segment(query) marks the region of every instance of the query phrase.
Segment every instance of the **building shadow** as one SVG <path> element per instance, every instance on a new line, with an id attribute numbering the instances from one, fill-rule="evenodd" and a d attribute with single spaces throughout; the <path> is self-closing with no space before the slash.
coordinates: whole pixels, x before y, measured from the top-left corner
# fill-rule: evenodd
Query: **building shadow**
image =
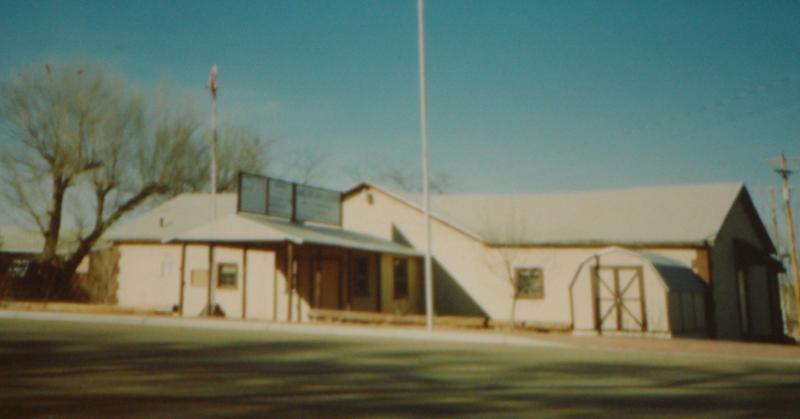
<path id="1" fill-rule="evenodd" d="M 434 310 L 437 315 L 469 316 L 476 317 L 488 317 L 486 312 L 469 295 L 454 277 L 436 258 L 432 258 L 432 262 L 434 297 Z M 404 234 L 394 225 L 392 227 L 392 241 L 409 247 L 414 247 Z"/>

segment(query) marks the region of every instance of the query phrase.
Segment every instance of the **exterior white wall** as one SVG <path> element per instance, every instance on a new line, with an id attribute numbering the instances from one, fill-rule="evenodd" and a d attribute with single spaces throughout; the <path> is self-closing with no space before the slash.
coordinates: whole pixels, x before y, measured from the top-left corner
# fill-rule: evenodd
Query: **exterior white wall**
<path id="1" fill-rule="evenodd" d="M 173 306 L 179 305 L 180 283 L 179 275 L 181 250 L 181 245 L 145 244 L 118 244 L 117 248 L 119 252 L 118 271 L 117 281 L 119 285 L 117 296 L 119 306 L 171 311 Z"/>
<path id="2" fill-rule="evenodd" d="M 247 291 L 246 314 L 246 319 L 272 319 L 275 295 L 276 267 L 276 262 L 275 253 L 271 251 L 249 249 L 247 252 L 247 281 L 246 285 Z"/>
<path id="3" fill-rule="evenodd" d="M 276 261 L 275 252 L 265 250 L 247 249 L 247 313 L 246 319 L 272 319 L 274 312 L 276 282 Z M 228 318 L 243 318 L 244 268 L 244 248 L 236 247 L 214 246 L 216 264 L 235 264 L 237 268 L 237 285 L 235 289 L 217 288 L 215 295 L 216 302 Z M 184 316 L 193 317 L 202 316 L 208 301 L 208 286 L 194 286 L 191 280 L 192 271 L 207 271 L 209 264 L 209 245 L 187 245 L 186 254 L 184 300 Z M 278 294 L 278 303 L 283 302 L 283 308 L 287 307 L 285 294 Z"/>
<path id="4" fill-rule="evenodd" d="M 187 245 L 186 249 L 184 273 L 184 287 L 183 316 L 192 317 L 202 316 L 208 301 L 208 289 L 207 285 L 198 286 L 192 283 L 192 276 L 194 271 L 203 272 L 208 272 L 209 268 L 209 248 L 205 245 Z"/>
<path id="5" fill-rule="evenodd" d="M 508 321 L 511 315 L 512 287 L 505 274 L 504 260 L 510 260 L 513 268 L 522 267 L 538 267 L 543 269 L 544 279 L 544 299 L 519 299 L 516 308 L 516 321 L 566 326 L 571 325 L 569 286 L 580 263 L 599 249 L 588 247 L 527 247 L 510 250 L 489 248 L 473 237 L 435 218 L 432 221 L 432 251 L 435 261 L 442 266 L 440 271 L 436 269 L 434 298 L 436 305 L 437 314 L 454 314 L 450 310 L 469 309 L 465 305 L 451 300 L 454 294 L 442 292 L 443 276 L 450 276 L 489 318 L 501 321 Z M 389 240 L 398 239 L 398 233 L 415 248 L 424 249 L 424 226 L 422 213 L 417 209 L 377 189 L 368 188 L 347 196 L 343 204 L 343 228 L 374 235 Z M 691 267 L 698 253 L 692 248 L 653 248 L 645 250 L 675 259 Z M 666 297 L 662 295 L 659 303 L 653 303 L 652 310 L 661 310 L 651 316 L 659 327 L 666 322 Z M 581 300 L 590 304 L 591 299 Z"/>
<path id="6" fill-rule="evenodd" d="M 214 248 L 216 265 L 225 264 L 232 264 L 237 266 L 237 280 L 235 288 L 217 288 L 215 296 L 216 303 L 222 310 L 228 318 L 242 318 L 243 294 L 242 290 L 243 284 L 243 248 L 235 248 L 216 246 Z M 218 272 L 216 266 L 214 271 Z"/>

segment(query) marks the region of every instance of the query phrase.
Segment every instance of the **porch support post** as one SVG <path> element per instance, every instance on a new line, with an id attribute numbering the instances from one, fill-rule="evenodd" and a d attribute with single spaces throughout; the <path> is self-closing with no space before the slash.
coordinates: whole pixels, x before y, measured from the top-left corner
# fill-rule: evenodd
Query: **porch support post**
<path id="1" fill-rule="evenodd" d="M 246 319 L 247 303 L 247 281 L 248 259 L 248 247 L 245 246 L 243 250 L 242 287 L 242 319 Z"/>
<path id="2" fill-rule="evenodd" d="M 181 251 L 180 268 L 179 270 L 180 274 L 179 287 L 180 285 L 179 294 L 179 314 L 181 317 L 184 315 L 185 283 L 185 270 L 186 248 L 186 244 L 182 242 L 181 247 Z"/>

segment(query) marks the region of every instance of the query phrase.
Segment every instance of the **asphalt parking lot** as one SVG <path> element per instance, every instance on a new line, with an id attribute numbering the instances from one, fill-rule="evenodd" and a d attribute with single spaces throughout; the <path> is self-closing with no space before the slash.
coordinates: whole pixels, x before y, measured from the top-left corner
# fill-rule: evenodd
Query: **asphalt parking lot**
<path id="1" fill-rule="evenodd" d="M 0 320 L 0 417 L 421 417 L 440 416 L 463 417 L 666 417 L 797 417 L 800 413 L 800 362 L 738 359 L 724 356 L 607 350 L 509 347 L 497 345 L 315 336 L 293 334 L 29 320 Z"/>

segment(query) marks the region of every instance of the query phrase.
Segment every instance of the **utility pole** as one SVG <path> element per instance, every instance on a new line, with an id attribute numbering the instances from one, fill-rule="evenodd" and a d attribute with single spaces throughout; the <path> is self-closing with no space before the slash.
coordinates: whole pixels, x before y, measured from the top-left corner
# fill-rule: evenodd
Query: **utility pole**
<path id="1" fill-rule="evenodd" d="M 212 134 L 210 149 L 211 160 L 210 181 L 213 220 L 216 221 L 217 215 L 217 109 L 217 96 L 218 84 L 217 77 L 218 73 L 217 66 L 213 65 L 211 68 L 208 81 L 208 88 L 211 94 L 212 106 L 211 124 Z M 208 306 L 207 315 L 212 318 L 215 315 L 216 305 L 217 271 L 216 266 L 214 245 L 209 244 L 209 281 Z"/>
<path id="2" fill-rule="evenodd" d="M 790 194 L 789 177 L 794 171 L 788 168 L 788 161 L 798 161 L 800 158 L 786 158 L 782 151 L 777 161 L 778 167 L 774 169 L 782 179 L 782 186 L 783 198 L 786 216 L 786 220 L 787 234 L 789 242 L 789 254 L 792 272 L 795 302 L 795 311 L 798 318 L 798 324 L 800 324 L 800 276 L 798 276 L 798 262 L 794 226 L 792 214 Z M 770 161 L 774 163 L 775 159 Z"/>
<path id="3" fill-rule="evenodd" d="M 426 78 L 425 47 L 424 0 L 418 0 L 417 4 L 418 14 L 418 31 L 420 108 L 421 139 L 422 151 L 422 177 L 424 201 L 425 243 L 425 257 L 424 261 L 425 275 L 425 291 L 426 325 L 428 332 L 433 331 L 433 300 L 431 244 L 430 190 L 429 192 L 428 167 L 427 111 Z"/>

